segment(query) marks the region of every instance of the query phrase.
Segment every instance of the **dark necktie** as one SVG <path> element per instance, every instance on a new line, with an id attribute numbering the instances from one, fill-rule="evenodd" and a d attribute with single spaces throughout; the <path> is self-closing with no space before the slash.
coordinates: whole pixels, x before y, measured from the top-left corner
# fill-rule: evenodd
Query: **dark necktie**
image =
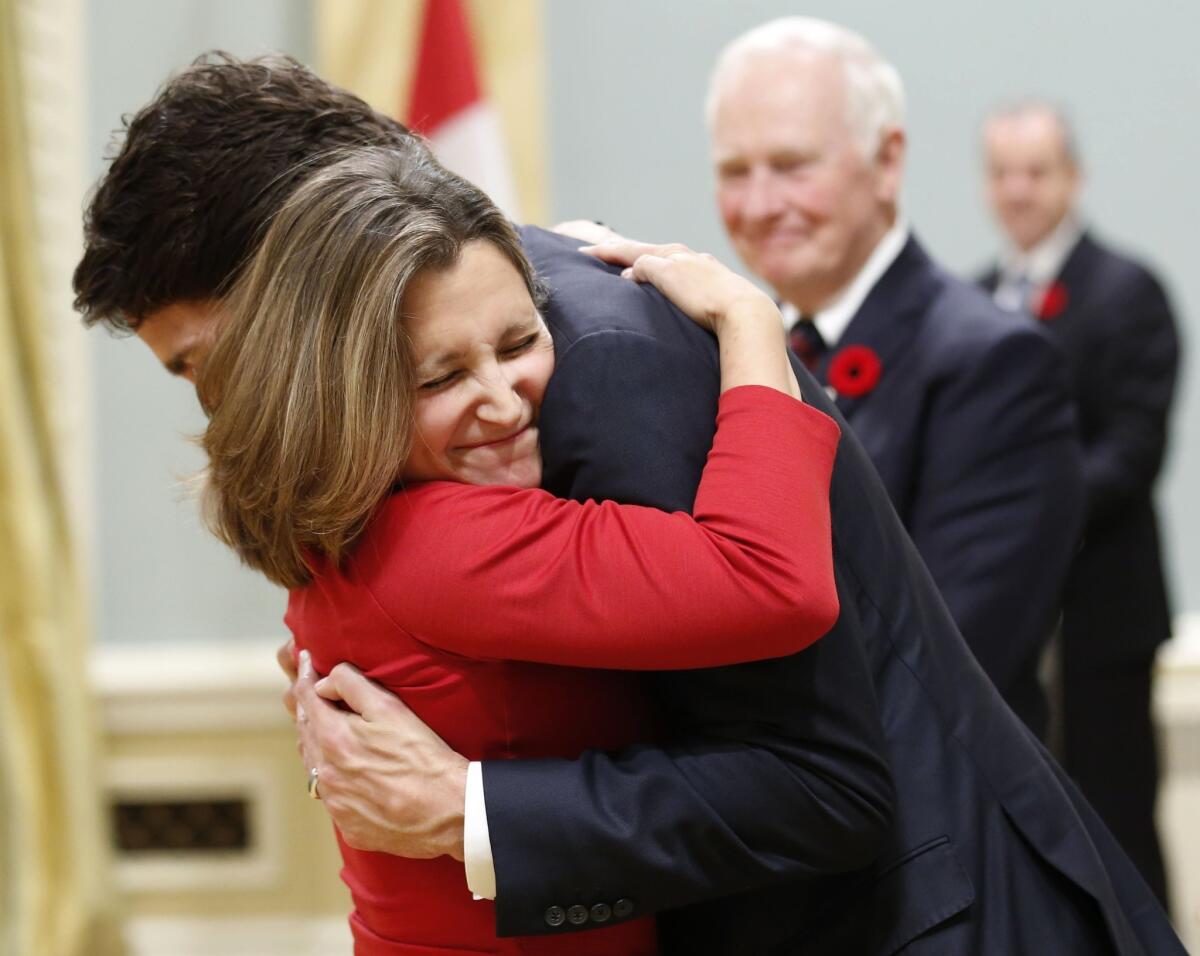
<path id="1" fill-rule="evenodd" d="M 789 333 L 789 344 L 792 350 L 810 371 L 816 368 L 827 349 L 827 346 L 811 317 L 802 316 L 793 326 Z"/>

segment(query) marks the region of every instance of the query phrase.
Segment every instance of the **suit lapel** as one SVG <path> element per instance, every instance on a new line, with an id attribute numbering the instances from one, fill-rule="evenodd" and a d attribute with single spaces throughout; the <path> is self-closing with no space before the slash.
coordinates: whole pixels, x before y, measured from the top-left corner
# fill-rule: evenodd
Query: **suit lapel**
<path id="1" fill-rule="evenodd" d="M 864 346 L 872 350 L 878 358 L 882 367 L 880 387 L 886 382 L 887 377 L 914 336 L 925 304 L 931 296 L 937 280 L 933 264 L 914 236 L 910 237 L 897 258 L 872 289 L 847 327 L 836 348 L 830 349 L 818 366 L 816 373 L 822 384 L 828 386 L 830 366 L 838 360 L 838 355 L 851 346 Z M 835 402 L 848 418 L 856 408 L 870 400 L 869 393 L 858 398 L 836 395 Z"/>
<path id="2" fill-rule="evenodd" d="M 1056 319 L 1071 313 L 1076 305 L 1076 289 L 1082 295 L 1087 285 L 1087 276 L 1093 267 L 1099 249 L 1085 230 L 1081 235 L 1051 284 L 1061 283 L 1068 291 L 1067 303 L 1062 313 Z M 991 296 L 999 285 L 1001 272 L 998 264 L 993 264 L 988 270 L 976 279 L 977 284 Z"/>
<path id="3" fill-rule="evenodd" d="M 1066 318 L 1077 312 L 1085 305 L 1089 283 L 1088 278 L 1093 269 L 1099 250 L 1088 233 L 1084 232 L 1067 258 L 1055 281 L 1063 286 L 1067 293 L 1066 305 L 1058 319 Z"/>

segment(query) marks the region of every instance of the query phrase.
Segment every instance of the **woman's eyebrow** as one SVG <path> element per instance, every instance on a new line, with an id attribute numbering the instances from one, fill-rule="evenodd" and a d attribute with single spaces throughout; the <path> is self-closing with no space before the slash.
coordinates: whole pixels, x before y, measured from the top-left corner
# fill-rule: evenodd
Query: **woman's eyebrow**
<path id="1" fill-rule="evenodd" d="M 455 350 L 441 353 L 419 364 L 418 368 L 418 372 L 436 370 L 448 365 L 454 364 L 460 361 L 464 358 L 465 354 L 464 350 Z"/>
<path id="2" fill-rule="evenodd" d="M 539 315 L 535 312 L 529 316 L 525 316 L 511 323 L 502 335 L 502 340 L 536 333 L 540 331 L 542 323 Z"/>

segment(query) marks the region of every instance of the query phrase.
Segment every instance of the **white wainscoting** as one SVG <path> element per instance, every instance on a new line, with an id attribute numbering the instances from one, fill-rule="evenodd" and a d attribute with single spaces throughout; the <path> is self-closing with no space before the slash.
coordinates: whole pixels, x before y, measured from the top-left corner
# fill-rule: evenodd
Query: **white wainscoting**
<path id="1" fill-rule="evenodd" d="M 1175 622 L 1175 637 L 1160 651 L 1154 703 L 1161 736 L 1161 754 L 1166 769 L 1158 807 L 1159 830 L 1167 865 L 1173 912 L 1177 928 L 1189 952 L 1200 953 L 1200 614 L 1179 615 Z"/>
<path id="2" fill-rule="evenodd" d="M 235 798 L 244 801 L 247 809 L 247 827 L 253 839 L 244 851 L 195 855 L 133 853 L 116 857 L 116 879 L 123 892 L 134 893 L 176 893 L 192 890 L 219 889 L 268 889 L 278 884 L 283 866 L 285 837 L 280 817 L 273 811 L 281 805 L 283 783 L 274 767 L 250 758 L 230 759 L 219 755 L 185 758 L 158 755 L 145 757 L 114 757 L 106 761 L 105 782 L 110 800 L 194 800 Z"/>
<path id="3" fill-rule="evenodd" d="M 98 646 L 91 669 L 104 733 L 106 799 L 133 801 L 244 800 L 250 841 L 244 850 L 187 853 L 139 852 L 116 854 L 114 877 L 123 899 L 131 956 L 350 956 L 353 949 L 346 920 L 351 904 L 337 877 L 338 861 L 327 816 L 305 796 L 303 768 L 295 754 L 292 724 L 280 701 L 286 682 L 274 659 L 279 637 L 229 643 Z"/>
<path id="4" fill-rule="evenodd" d="M 92 676 L 102 713 L 103 729 L 108 734 L 122 734 L 269 729 L 287 726 L 291 722 L 280 701 L 287 683 L 274 658 L 282 637 L 206 643 L 130 643 L 97 645 L 93 654 Z"/>

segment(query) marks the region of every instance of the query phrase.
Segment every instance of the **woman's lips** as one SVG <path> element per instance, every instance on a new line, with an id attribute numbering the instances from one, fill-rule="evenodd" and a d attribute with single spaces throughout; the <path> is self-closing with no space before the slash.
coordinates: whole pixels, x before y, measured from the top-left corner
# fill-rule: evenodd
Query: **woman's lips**
<path id="1" fill-rule="evenodd" d="M 478 448 L 499 446 L 513 442 L 532 428 L 532 422 L 517 431 L 507 436 L 493 440 L 459 446 L 459 450 L 469 450 Z"/>

